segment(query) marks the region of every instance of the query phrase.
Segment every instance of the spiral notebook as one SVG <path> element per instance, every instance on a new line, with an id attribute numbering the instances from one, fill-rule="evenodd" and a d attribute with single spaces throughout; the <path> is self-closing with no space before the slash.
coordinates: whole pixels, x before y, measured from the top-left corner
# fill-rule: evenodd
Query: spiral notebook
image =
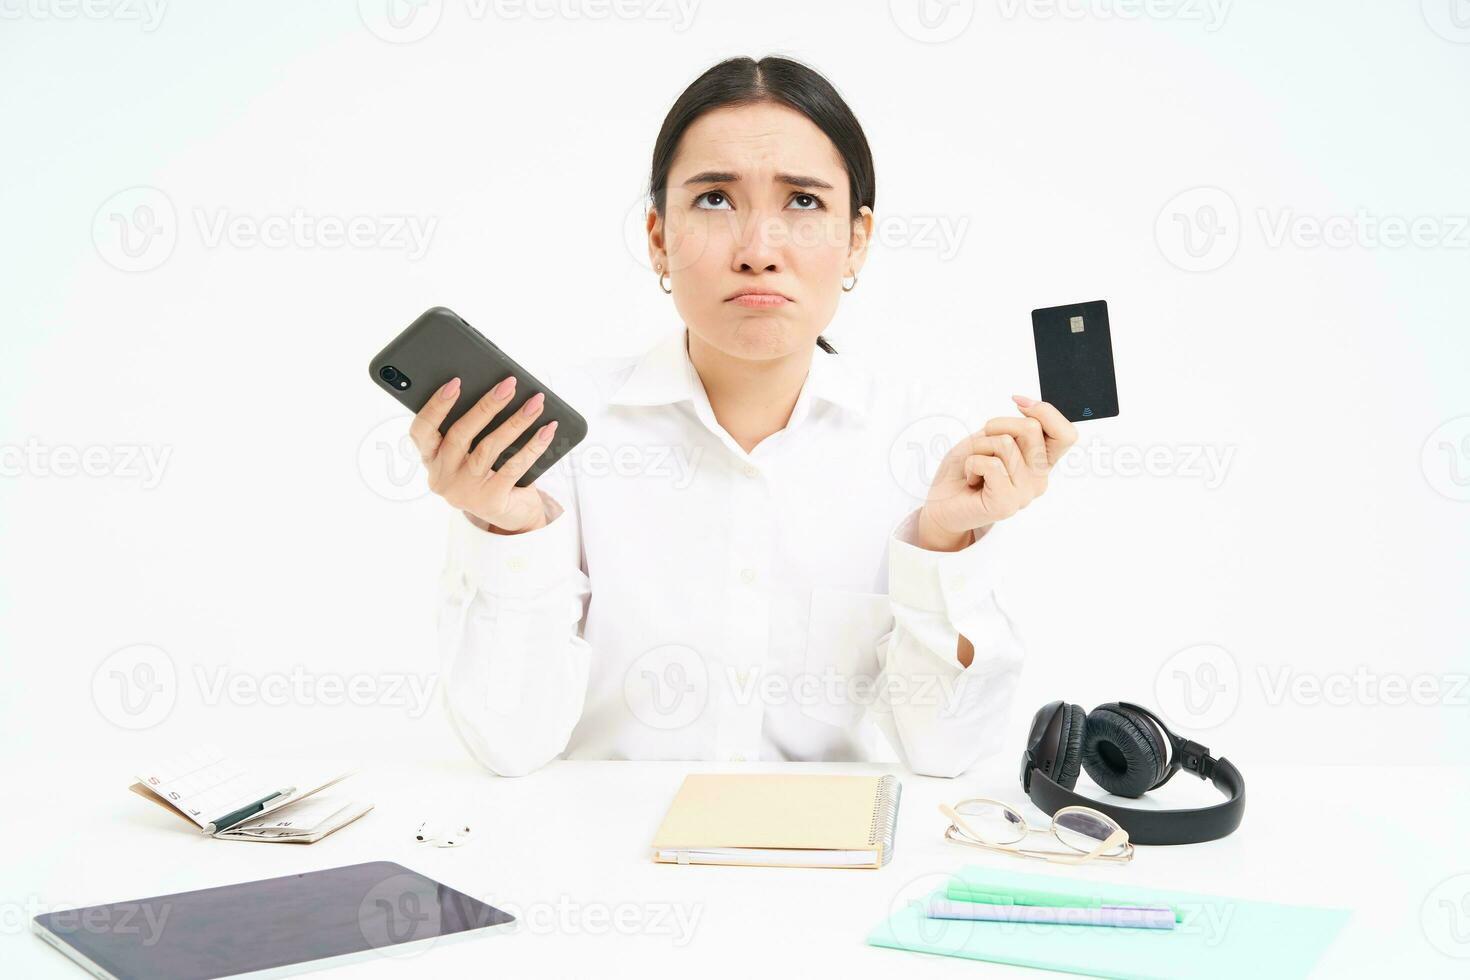
<path id="1" fill-rule="evenodd" d="M 685 777 L 652 843 L 654 861 L 662 863 L 844 868 L 880 868 L 891 859 L 902 784 L 893 776 L 695 774 Z"/>

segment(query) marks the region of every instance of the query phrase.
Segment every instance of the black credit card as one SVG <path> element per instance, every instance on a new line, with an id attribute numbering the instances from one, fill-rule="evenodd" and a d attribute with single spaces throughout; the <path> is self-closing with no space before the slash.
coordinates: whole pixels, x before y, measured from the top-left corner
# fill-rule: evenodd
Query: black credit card
<path id="1" fill-rule="evenodd" d="M 1052 404 L 1071 422 L 1117 416 L 1119 411 L 1107 306 L 1104 300 L 1032 310 L 1032 320 L 1042 400 Z"/>

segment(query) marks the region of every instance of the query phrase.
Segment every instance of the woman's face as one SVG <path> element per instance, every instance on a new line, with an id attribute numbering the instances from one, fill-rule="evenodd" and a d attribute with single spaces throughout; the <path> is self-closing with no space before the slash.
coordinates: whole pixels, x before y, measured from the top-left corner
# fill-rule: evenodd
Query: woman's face
<path id="1" fill-rule="evenodd" d="M 709 111 L 691 124 L 682 137 L 669 174 L 664 214 L 649 213 L 650 259 L 669 273 L 675 305 L 686 326 L 703 341 L 731 356 L 767 360 L 811 348 L 834 314 L 843 278 L 861 270 L 872 225 L 872 212 L 864 206 L 855 223 L 849 213 L 849 180 L 833 142 L 807 117 L 782 105 L 764 103 Z M 738 294 L 749 289 L 765 294 L 741 299 Z"/>

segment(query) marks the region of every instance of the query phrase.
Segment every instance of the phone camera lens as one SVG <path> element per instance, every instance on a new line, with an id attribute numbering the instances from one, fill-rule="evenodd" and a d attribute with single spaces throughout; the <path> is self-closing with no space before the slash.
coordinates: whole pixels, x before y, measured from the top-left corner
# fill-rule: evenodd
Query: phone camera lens
<path id="1" fill-rule="evenodd" d="M 383 381 L 391 384 L 398 379 L 399 373 L 394 366 L 389 365 L 381 368 L 379 372 L 379 376 Z"/>

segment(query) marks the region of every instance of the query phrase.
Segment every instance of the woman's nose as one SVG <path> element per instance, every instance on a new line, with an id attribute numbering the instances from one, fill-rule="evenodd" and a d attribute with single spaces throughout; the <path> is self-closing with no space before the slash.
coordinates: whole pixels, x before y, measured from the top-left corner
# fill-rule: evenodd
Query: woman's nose
<path id="1" fill-rule="evenodd" d="M 777 270 L 780 266 L 782 249 L 785 245 L 785 224 L 769 213 L 761 211 L 746 212 L 737 227 L 736 242 L 732 263 L 738 271 L 755 270 Z"/>

